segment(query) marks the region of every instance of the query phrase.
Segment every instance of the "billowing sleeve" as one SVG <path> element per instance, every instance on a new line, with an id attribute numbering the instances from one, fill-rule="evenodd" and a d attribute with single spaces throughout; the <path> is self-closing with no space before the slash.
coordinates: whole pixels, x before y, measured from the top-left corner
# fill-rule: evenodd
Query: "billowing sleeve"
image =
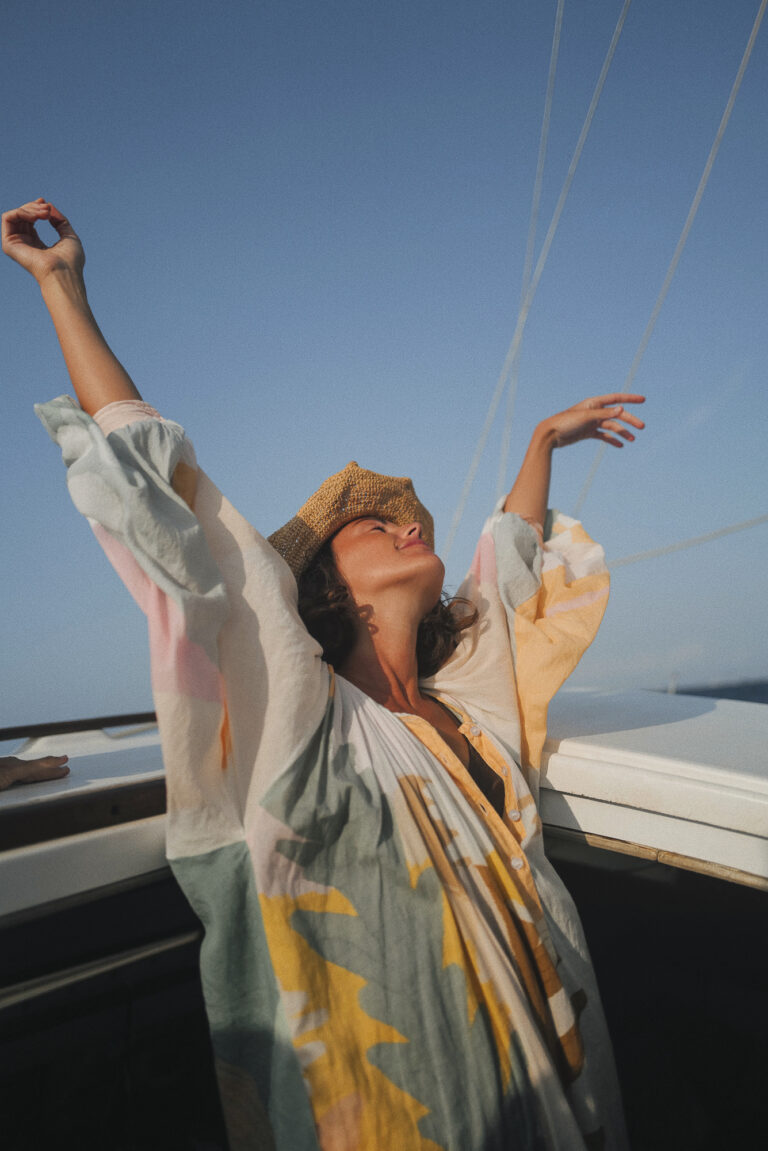
<path id="1" fill-rule="evenodd" d="M 163 419 L 147 404 L 124 402 L 108 405 L 92 419 L 67 396 L 35 408 L 47 430 L 63 451 L 69 490 L 76 507 L 86 516 L 109 559 L 148 619 L 153 698 L 159 721 L 168 790 L 168 854 L 171 858 L 208 851 L 244 838 L 250 812 L 279 773 L 295 761 L 320 725 L 328 701 L 329 679 L 319 648 L 298 617 L 296 582 L 284 561 L 229 503 L 197 465 L 192 447 L 179 424 Z"/>
<path id="2" fill-rule="evenodd" d="M 591 539 L 578 521 L 553 511 L 548 514 L 542 546 L 535 528 L 514 513 L 502 513 L 500 504 L 486 523 L 469 573 L 457 594 L 471 600 L 478 612 L 478 623 L 465 633 L 455 653 L 428 685 L 462 700 L 497 731 L 528 774 L 534 794 L 545 736 L 548 704 L 594 638 L 605 610 L 609 587 L 609 576 L 602 548 Z"/>

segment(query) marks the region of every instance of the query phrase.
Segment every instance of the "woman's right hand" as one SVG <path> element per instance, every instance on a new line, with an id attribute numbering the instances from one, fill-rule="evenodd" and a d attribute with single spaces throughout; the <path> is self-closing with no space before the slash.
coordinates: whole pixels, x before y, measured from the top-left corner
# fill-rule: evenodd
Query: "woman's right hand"
<path id="1" fill-rule="evenodd" d="M 2 250 L 33 275 L 39 284 L 44 302 L 52 318 L 76 395 L 83 410 L 90 416 L 111 402 L 142 399 L 133 382 L 105 341 L 89 306 L 83 275 L 85 256 L 81 242 L 69 222 L 50 202 L 40 198 L 2 215 Z M 38 236 L 35 227 L 40 221 L 48 221 L 58 233 L 58 240 L 48 248 Z"/>
<path id="2" fill-rule="evenodd" d="M 2 214 L 2 250 L 23 267 L 40 283 L 52 272 L 60 271 L 81 276 L 85 261 L 85 254 L 80 240 L 69 222 L 52 204 L 41 197 L 16 209 Z M 58 232 L 58 240 L 50 247 L 43 243 L 37 234 L 35 224 L 47 220 Z"/>

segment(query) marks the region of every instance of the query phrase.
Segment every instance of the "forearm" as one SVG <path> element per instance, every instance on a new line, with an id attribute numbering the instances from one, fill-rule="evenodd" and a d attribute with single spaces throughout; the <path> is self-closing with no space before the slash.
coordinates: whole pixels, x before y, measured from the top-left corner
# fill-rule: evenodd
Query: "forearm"
<path id="1" fill-rule="evenodd" d="M 548 505 L 552 460 L 552 454 L 556 445 L 556 436 L 547 420 L 536 427 L 516 480 L 506 499 L 504 506 L 504 512 L 514 512 L 530 522 L 540 525 L 544 524 Z"/>
<path id="2" fill-rule="evenodd" d="M 92 415 L 108 403 L 121 400 L 142 399 L 128 374 L 117 359 L 101 333 L 88 303 L 84 280 L 78 272 L 66 269 L 49 272 L 40 284 L 42 295 L 53 321 L 71 381 L 79 402 L 84 411 Z"/>
<path id="3" fill-rule="evenodd" d="M 631 393 L 611 393 L 584 400 L 561 412 L 542 421 L 536 428 L 516 481 L 505 502 L 504 511 L 517 513 L 530 522 L 544 526 L 548 502 L 553 450 L 590 439 L 619 448 L 635 439 L 631 427 L 640 430 L 645 426 L 642 420 L 626 410 L 625 405 L 645 402 L 642 395 Z"/>

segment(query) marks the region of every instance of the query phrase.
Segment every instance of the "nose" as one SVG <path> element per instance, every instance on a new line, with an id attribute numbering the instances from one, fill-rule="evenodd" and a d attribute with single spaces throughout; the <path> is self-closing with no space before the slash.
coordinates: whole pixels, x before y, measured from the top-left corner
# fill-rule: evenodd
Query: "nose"
<path id="1" fill-rule="evenodd" d="M 411 523 L 403 526 L 403 535 L 407 538 L 415 536 L 419 539 L 423 539 L 423 531 L 421 523 L 418 521 L 414 521 Z"/>

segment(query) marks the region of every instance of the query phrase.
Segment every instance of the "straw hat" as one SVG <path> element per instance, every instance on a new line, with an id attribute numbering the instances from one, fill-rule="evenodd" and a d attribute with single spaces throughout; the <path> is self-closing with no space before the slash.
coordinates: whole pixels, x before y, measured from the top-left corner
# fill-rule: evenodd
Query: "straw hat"
<path id="1" fill-rule="evenodd" d="M 268 537 L 271 544 L 283 557 L 298 579 L 324 543 L 348 522 L 366 516 L 379 516 L 398 525 L 419 521 L 422 525 L 424 540 L 434 548 L 434 529 L 432 516 L 417 498 L 411 480 L 406 477 L 390 477 L 361 468 L 353 460 L 341 471 L 328 478 L 289 522 Z"/>

